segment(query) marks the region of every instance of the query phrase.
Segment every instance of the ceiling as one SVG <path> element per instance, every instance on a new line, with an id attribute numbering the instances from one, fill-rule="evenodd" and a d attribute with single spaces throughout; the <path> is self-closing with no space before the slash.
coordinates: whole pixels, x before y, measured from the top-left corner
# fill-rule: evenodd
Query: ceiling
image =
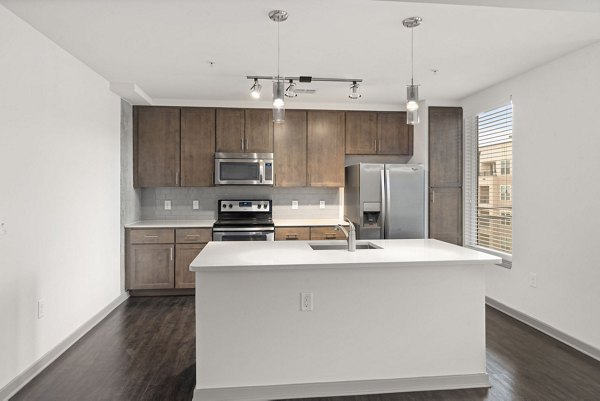
<path id="1" fill-rule="evenodd" d="M 299 86 L 318 90 L 315 95 L 303 94 L 286 102 L 286 107 L 304 107 L 316 104 L 330 104 L 350 108 L 371 105 L 400 107 L 405 97 L 405 85 L 410 83 L 410 30 L 401 26 L 404 18 L 417 15 L 423 17 L 423 24 L 414 30 L 415 54 L 415 82 L 421 85 L 421 98 L 440 100 L 457 100 L 525 71 L 600 40 L 600 13 L 588 1 L 556 0 L 541 2 L 537 0 L 520 1 L 444 0 L 422 2 L 354 0 L 0 0 L 2 4 L 111 82 L 135 88 L 142 94 L 135 103 L 207 105 L 255 104 L 261 107 L 269 105 L 270 83 L 263 80 L 263 99 L 253 104 L 249 94 L 250 82 L 245 75 L 275 75 L 277 63 L 277 24 L 268 19 L 267 13 L 276 7 L 288 11 L 290 19 L 280 24 L 281 46 L 281 74 L 289 76 L 308 75 L 318 77 L 363 78 L 362 99 L 355 101 L 348 99 L 348 83 L 315 83 Z"/>

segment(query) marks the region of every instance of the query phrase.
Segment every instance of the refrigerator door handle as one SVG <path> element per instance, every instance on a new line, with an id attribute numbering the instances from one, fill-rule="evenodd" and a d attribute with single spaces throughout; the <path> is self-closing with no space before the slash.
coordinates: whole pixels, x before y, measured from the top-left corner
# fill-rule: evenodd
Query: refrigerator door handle
<path id="1" fill-rule="evenodd" d="M 386 219 L 389 214 L 390 210 L 390 176 L 389 171 L 387 168 L 385 171 L 385 185 L 386 183 L 385 192 L 386 197 L 385 204 L 385 213 Z M 385 237 L 383 238 L 388 238 L 389 234 L 389 223 L 388 225 L 386 221 L 385 228 Z"/>
<path id="2" fill-rule="evenodd" d="M 385 181 L 384 174 L 385 166 L 380 172 L 380 181 L 381 195 L 381 232 L 380 237 L 381 239 L 385 239 L 386 218 L 387 218 L 386 213 L 386 209 L 385 186 Z"/>

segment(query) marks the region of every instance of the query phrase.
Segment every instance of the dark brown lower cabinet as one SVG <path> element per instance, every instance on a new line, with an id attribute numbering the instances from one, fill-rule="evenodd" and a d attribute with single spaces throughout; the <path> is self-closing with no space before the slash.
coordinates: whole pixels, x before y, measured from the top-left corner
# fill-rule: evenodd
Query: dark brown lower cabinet
<path id="1" fill-rule="evenodd" d="M 429 214 L 430 218 L 429 231 L 429 237 L 432 238 L 458 245 L 462 245 L 462 188 L 431 188 L 429 195 Z"/>
<path id="2" fill-rule="evenodd" d="M 136 290 L 191 289 L 195 287 L 195 273 L 188 270 L 190 264 L 212 238 L 212 228 L 162 228 L 160 229 L 127 229 L 127 249 L 126 284 L 128 290 Z"/>
<path id="3" fill-rule="evenodd" d="M 159 289 L 174 288 L 174 244 L 133 244 L 129 245 L 128 278 L 127 276 L 128 289 Z"/>
<path id="4" fill-rule="evenodd" d="M 191 263 L 206 245 L 207 244 L 177 244 L 176 247 L 175 280 L 175 288 L 195 288 L 195 273 L 189 271 L 189 266 Z"/>

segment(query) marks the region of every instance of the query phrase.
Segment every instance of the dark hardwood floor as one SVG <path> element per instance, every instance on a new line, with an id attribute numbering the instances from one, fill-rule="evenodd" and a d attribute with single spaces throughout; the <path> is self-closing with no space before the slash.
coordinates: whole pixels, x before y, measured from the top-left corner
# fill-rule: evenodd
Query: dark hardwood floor
<path id="1" fill-rule="evenodd" d="M 130 298 L 10 400 L 46 401 L 149 400 L 191 400 L 195 381 L 195 350 L 194 297 L 146 297 Z M 577 352 L 557 341 L 489 307 L 486 309 L 487 333 L 487 365 L 492 385 L 492 389 L 479 389 L 404 393 L 361 396 L 322 398 L 323 401 L 557 401 L 600 401 L 600 362 Z"/>

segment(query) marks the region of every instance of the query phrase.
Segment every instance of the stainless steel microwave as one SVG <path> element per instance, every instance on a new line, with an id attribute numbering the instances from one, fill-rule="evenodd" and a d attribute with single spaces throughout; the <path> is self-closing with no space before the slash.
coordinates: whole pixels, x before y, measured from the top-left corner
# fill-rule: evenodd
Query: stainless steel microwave
<path id="1" fill-rule="evenodd" d="M 273 176 L 274 172 L 273 163 L 273 153 L 221 153 L 215 153 L 215 185 L 273 185 Z"/>

